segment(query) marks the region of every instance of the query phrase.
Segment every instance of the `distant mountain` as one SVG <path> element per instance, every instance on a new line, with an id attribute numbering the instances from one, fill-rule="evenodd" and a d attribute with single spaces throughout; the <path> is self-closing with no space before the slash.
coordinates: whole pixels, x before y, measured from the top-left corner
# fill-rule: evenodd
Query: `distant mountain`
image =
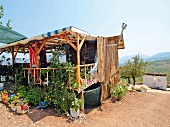
<path id="1" fill-rule="evenodd" d="M 170 58 L 170 52 L 160 52 L 162 53 L 158 53 L 152 56 L 148 56 L 140 54 L 139 54 L 141 58 L 143 58 L 144 61 L 148 62 L 161 60 L 165 60 Z M 119 59 L 119 65 L 123 65 L 127 60 L 132 58 L 133 57 L 137 55 L 138 54 L 135 55 L 127 56 L 120 58 Z"/>
<path id="2" fill-rule="evenodd" d="M 169 59 L 170 57 L 170 52 L 161 52 L 163 53 L 158 53 L 144 60 L 149 61 L 155 61 Z"/>
<path id="3" fill-rule="evenodd" d="M 128 60 L 137 55 L 136 53 L 136 55 L 132 55 L 126 56 L 119 58 L 119 63 L 122 65 L 123 64 Z M 146 59 L 150 57 L 149 56 L 141 54 L 139 54 L 142 59 Z"/>

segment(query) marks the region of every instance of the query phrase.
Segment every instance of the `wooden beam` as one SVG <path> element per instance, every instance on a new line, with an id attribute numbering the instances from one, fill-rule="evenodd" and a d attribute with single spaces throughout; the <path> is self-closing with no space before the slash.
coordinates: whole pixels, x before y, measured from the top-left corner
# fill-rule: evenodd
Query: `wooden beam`
<path id="1" fill-rule="evenodd" d="M 80 97 L 83 102 L 83 103 L 80 108 L 83 113 L 84 113 L 84 92 L 83 90 L 80 94 Z"/>
<path id="2" fill-rule="evenodd" d="M 8 47 L 8 49 L 11 53 L 12 51 L 12 47 Z"/>
<path id="3" fill-rule="evenodd" d="M 84 37 L 81 42 L 79 46 L 79 50 L 78 48 L 79 51 L 81 49 L 83 44 L 86 37 Z"/>
<path id="4" fill-rule="evenodd" d="M 14 47 L 10 47 L 9 49 L 11 53 L 12 57 L 12 65 L 14 65 L 14 61 L 15 57 L 14 52 Z"/>
<path id="5" fill-rule="evenodd" d="M 29 47 L 29 49 L 30 47 L 33 52 L 35 56 L 36 54 L 36 53 L 32 46 L 29 44 L 28 43 Z"/>
<path id="6" fill-rule="evenodd" d="M 76 73 L 76 81 L 80 86 L 80 65 L 79 67 L 80 63 L 80 53 L 79 46 L 80 48 L 79 43 L 79 35 L 80 34 L 76 33 L 77 45 L 77 50 L 78 48 L 77 53 L 77 63 L 76 68 L 77 66 Z"/>
<path id="7" fill-rule="evenodd" d="M 35 50 L 36 56 L 35 54 L 36 58 L 35 56 L 36 60 L 36 68 L 39 68 L 39 60 L 38 47 L 38 42 L 35 42 Z"/>
<path id="8" fill-rule="evenodd" d="M 6 50 L 2 49 L 4 50 L 0 51 L 0 55 Z"/>
<path id="9" fill-rule="evenodd" d="M 43 40 L 43 41 L 38 52 L 38 56 L 44 46 L 46 42 L 46 40 Z"/>
<path id="10" fill-rule="evenodd" d="M 18 46 L 17 45 L 17 49 L 14 55 L 14 59 L 15 59 L 17 54 L 20 47 Z"/>
<path id="11" fill-rule="evenodd" d="M 78 50 L 78 48 L 68 39 L 65 35 L 60 35 L 74 48 L 77 52 Z"/>

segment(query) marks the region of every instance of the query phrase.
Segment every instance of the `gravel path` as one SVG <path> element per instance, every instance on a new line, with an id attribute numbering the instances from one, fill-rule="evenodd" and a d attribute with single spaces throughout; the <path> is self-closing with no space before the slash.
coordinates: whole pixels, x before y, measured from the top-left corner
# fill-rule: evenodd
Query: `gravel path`
<path id="1" fill-rule="evenodd" d="M 104 102 L 100 107 L 92 109 L 86 109 L 86 116 L 85 114 L 86 119 L 84 119 L 78 120 L 74 122 L 70 122 L 66 116 L 58 117 L 54 116 L 55 113 L 51 109 L 43 110 L 35 109 L 31 109 L 30 113 L 28 113 L 24 115 L 19 115 L 15 113 L 9 111 L 7 107 L 1 103 L 0 104 L 0 126 L 3 127 L 35 127 L 33 126 L 42 127 L 52 127 L 61 126 L 78 127 L 82 126 L 82 127 L 86 126 L 87 127 L 104 127 L 102 126 L 109 127 L 164 127 L 170 127 L 170 96 L 169 92 L 154 92 L 150 93 L 134 92 L 128 92 L 121 102 L 111 103 L 109 99 Z M 38 118 L 35 120 L 32 118 L 34 117 Z M 35 113 L 31 116 L 32 115 L 30 114 L 34 112 Z"/>

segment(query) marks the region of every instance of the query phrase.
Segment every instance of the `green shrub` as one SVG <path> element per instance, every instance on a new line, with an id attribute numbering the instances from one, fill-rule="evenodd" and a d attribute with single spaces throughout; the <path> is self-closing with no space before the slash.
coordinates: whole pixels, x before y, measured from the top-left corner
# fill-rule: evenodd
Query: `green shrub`
<path id="1" fill-rule="evenodd" d="M 26 94 L 25 98 L 29 104 L 36 105 L 34 106 L 38 105 L 39 102 L 43 99 L 44 95 L 44 92 L 43 94 L 42 89 L 37 87 L 37 88 L 32 89 L 28 90 L 27 94 Z"/>
<path id="2" fill-rule="evenodd" d="M 72 108 L 77 112 L 80 107 L 82 106 L 83 102 L 81 99 L 75 98 L 73 102 L 72 100 L 71 108 Z"/>
<path id="3" fill-rule="evenodd" d="M 111 96 L 112 98 L 116 98 L 117 100 L 121 100 L 126 93 L 127 91 L 127 87 L 125 83 L 120 82 L 120 83 L 117 84 L 111 91 Z"/>

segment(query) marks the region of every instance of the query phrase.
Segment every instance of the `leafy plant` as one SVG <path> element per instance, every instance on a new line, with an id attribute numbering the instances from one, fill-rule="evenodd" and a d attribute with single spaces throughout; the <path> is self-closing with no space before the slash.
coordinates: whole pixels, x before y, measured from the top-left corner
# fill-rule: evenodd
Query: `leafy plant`
<path id="1" fill-rule="evenodd" d="M 117 98 L 115 99 L 121 100 L 126 93 L 127 92 L 127 88 L 126 84 L 125 84 L 121 82 L 115 86 L 111 91 L 111 97 L 113 98 Z"/>
<path id="2" fill-rule="evenodd" d="M 13 97 L 8 97 L 6 100 L 7 105 L 8 104 L 12 104 L 10 103 L 12 102 L 19 99 L 19 96 L 11 96 Z"/>
<path id="3" fill-rule="evenodd" d="M 88 71 L 84 71 L 86 70 L 83 68 L 81 68 L 80 72 L 80 76 L 85 79 L 87 79 L 89 78 Z M 87 78 L 85 78 L 85 77 L 86 77 Z"/>
<path id="4" fill-rule="evenodd" d="M 39 101 L 40 102 L 44 96 L 42 90 L 43 89 L 36 87 L 38 88 L 34 88 L 29 90 L 28 91 L 25 97 L 25 98 L 29 104 L 38 105 Z"/>
<path id="5" fill-rule="evenodd" d="M 72 108 L 77 112 L 80 107 L 82 106 L 83 102 L 81 99 L 76 98 L 72 101 L 71 105 L 71 109 Z"/>
<path id="6" fill-rule="evenodd" d="M 3 90 L 2 92 L 1 90 L 1 95 L 4 94 L 8 94 L 8 91 L 7 90 Z"/>
<path id="7" fill-rule="evenodd" d="M 15 91 L 18 91 L 19 87 L 22 86 L 28 86 L 28 82 L 26 81 L 28 81 L 26 77 L 24 77 L 24 73 L 22 72 L 24 72 L 22 67 L 16 67 L 14 70 L 14 72 L 16 75 L 15 87 Z"/>
<path id="8" fill-rule="evenodd" d="M 20 86 L 18 89 L 18 90 L 17 94 L 18 98 L 23 98 L 27 100 L 27 102 L 33 105 L 37 105 L 42 99 L 44 97 L 44 93 L 43 93 L 41 88 L 34 86 L 34 85 L 31 81 L 29 85 L 30 86 Z"/>
<path id="9" fill-rule="evenodd" d="M 25 99 L 18 99 L 16 103 L 17 106 L 21 106 L 25 104 L 26 102 L 27 104 L 27 100 Z"/>
<path id="10" fill-rule="evenodd" d="M 27 87 L 25 86 L 20 86 L 18 89 L 17 96 L 20 98 L 24 98 L 27 94 Z"/>
<path id="11" fill-rule="evenodd" d="M 60 63 L 59 60 L 59 49 L 58 49 L 51 54 L 53 54 L 53 58 L 52 56 L 51 60 L 50 68 L 56 68 L 56 70 L 55 71 L 51 71 L 49 72 L 51 75 L 50 80 L 50 84 L 47 88 L 47 94 L 46 92 L 45 102 L 48 102 L 48 104 L 53 104 L 57 106 L 57 115 L 59 115 L 64 112 L 67 112 L 70 108 L 72 104 L 72 103 L 76 97 L 76 93 L 75 95 L 74 89 L 77 88 L 77 84 L 75 79 L 75 69 L 73 69 L 74 65 L 70 62 Z"/>

